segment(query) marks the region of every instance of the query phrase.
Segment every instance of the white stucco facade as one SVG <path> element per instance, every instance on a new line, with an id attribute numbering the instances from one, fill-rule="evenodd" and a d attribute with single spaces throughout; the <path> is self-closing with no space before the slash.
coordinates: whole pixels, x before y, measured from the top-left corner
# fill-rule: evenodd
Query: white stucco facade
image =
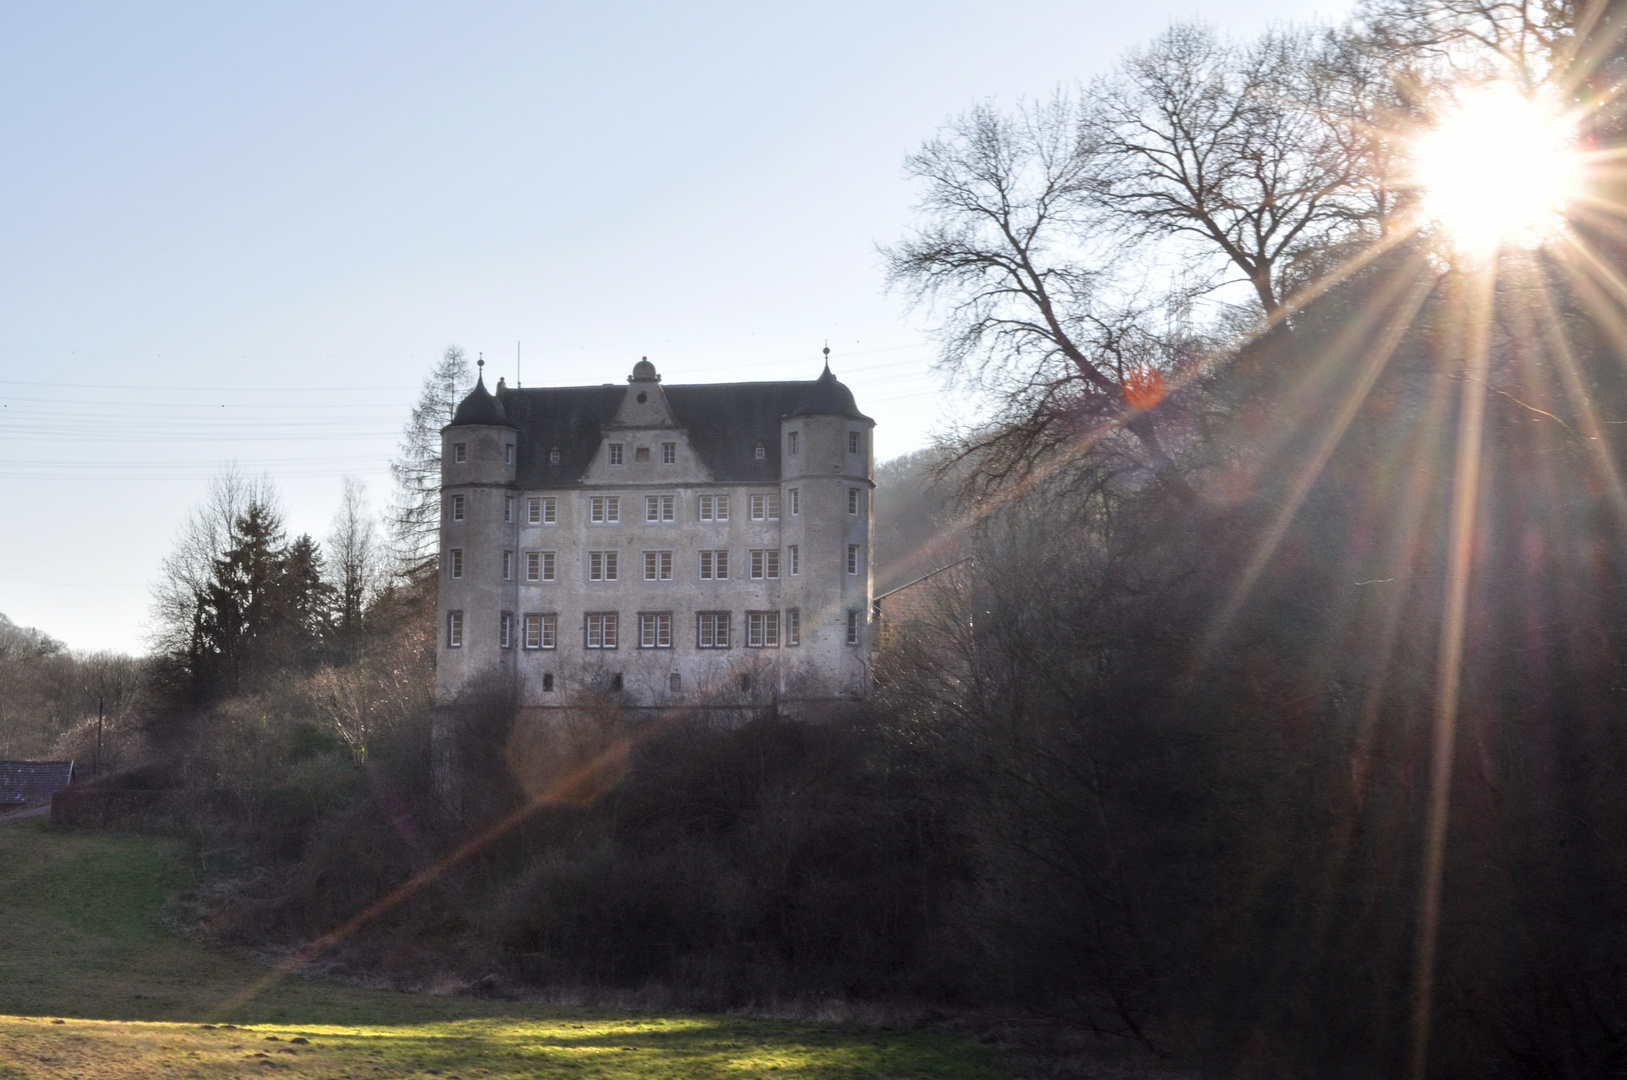
<path id="1" fill-rule="evenodd" d="M 665 386 L 646 360 L 623 385 L 526 389 L 476 387 L 443 433 L 437 694 L 447 704 L 474 678 L 493 671 L 513 684 L 521 707 L 540 710 L 608 697 L 637 708 L 862 698 L 871 684 L 873 426 L 827 369 L 818 381 Z"/>

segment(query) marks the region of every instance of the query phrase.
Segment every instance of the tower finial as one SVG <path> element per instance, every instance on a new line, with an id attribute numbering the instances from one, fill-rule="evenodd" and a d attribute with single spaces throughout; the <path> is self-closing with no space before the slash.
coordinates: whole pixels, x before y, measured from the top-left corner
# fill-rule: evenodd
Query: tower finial
<path id="1" fill-rule="evenodd" d="M 825 373 L 829 374 L 829 360 L 830 350 L 827 339 L 823 349 Z"/>

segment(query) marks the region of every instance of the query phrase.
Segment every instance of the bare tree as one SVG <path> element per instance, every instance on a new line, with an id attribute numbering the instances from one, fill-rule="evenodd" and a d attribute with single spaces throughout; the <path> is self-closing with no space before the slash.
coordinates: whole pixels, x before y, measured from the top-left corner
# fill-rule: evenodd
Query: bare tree
<path id="1" fill-rule="evenodd" d="M 398 574 L 416 581 L 433 570 L 437 552 L 440 511 L 440 431 L 452 418 L 462 388 L 469 384 L 469 366 L 462 348 L 450 345 L 423 385 L 420 398 L 404 428 L 398 455 L 390 464 L 397 491 L 387 517 L 395 552 Z"/>
<path id="2" fill-rule="evenodd" d="M 1228 263 L 1248 281 L 1267 317 L 1279 316 L 1285 301 L 1281 268 L 1301 253 L 1344 244 L 1375 216 L 1364 184 L 1362 136 L 1340 121 L 1349 107 L 1338 95 L 1341 68 L 1329 62 L 1336 50 L 1324 35 L 1307 31 L 1271 31 L 1249 45 L 1221 39 L 1207 25 L 1174 25 L 1146 47 L 1130 53 L 1116 73 L 1091 85 L 1086 123 L 1096 128 L 1095 194 L 1134 242 L 1153 245 L 1174 241 L 1181 255 Z"/>
<path id="3" fill-rule="evenodd" d="M 365 485 L 348 476 L 344 482 L 342 501 L 333 523 L 327 545 L 329 568 L 334 580 L 337 634 L 343 650 L 352 651 L 360 640 L 366 608 L 381 583 L 383 569 L 380 565 L 382 550 L 374 520 L 368 506 Z"/>

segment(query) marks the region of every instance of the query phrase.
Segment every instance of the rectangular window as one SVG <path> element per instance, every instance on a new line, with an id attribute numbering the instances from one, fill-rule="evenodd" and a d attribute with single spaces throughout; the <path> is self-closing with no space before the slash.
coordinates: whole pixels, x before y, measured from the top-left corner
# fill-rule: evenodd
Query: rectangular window
<path id="1" fill-rule="evenodd" d="M 755 549 L 750 551 L 750 578 L 755 579 L 779 579 L 779 553 L 777 549 Z"/>
<path id="2" fill-rule="evenodd" d="M 499 639 L 501 649 L 507 649 L 512 647 L 513 637 L 513 615 L 509 612 L 502 612 L 500 616 Z"/>
<path id="3" fill-rule="evenodd" d="M 540 498 L 532 497 L 526 499 L 526 523 L 534 525 L 541 523 L 541 502 Z"/>
<path id="4" fill-rule="evenodd" d="M 789 545 L 787 550 L 788 560 L 788 575 L 795 576 L 799 574 L 799 545 Z"/>
<path id="5" fill-rule="evenodd" d="M 639 617 L 640 623 L 639 648 L 670 648 L 672 643 L 671 632 L 672 613 L 641 613 Z"/>
<path id="6" fill-rule="evenodd" d="M 671 580 L 673 575 L 673 551 L 644 551 L 644 581 L 664 581 Z"/>
<path id="7" fill-rule="evenodd" d="M 553 649 L 557 647 L 557 615 L 550 613 L 533 613 L 524 616 L 524 635 L 523 644 L 525 649 Z"/>
<path id="8" fill-rule="evenodd" d="M 726 612 L 700 612 L 697 616 L 697 648 L 729 648 L 730 614 Z"/>
<path id="9" fill-rule="evenodd" d="M 525 553 L 525 581 L 530 582 L 550 582 L 555 580 L 556 553 L 551 551 L 530 551 Z"/>
<path id="10" fill-rule="evenodd" d="M 704 550 L 699 553 L 699 577 L 703 580 L 724 580 L 728 578 L 728 550 Z"/>
<path id="11" fill-rule="evenodd" d="M 791 646 L 800 646 L 800 610 L 796 608 L 786 610 L 786 645 Z"/>
<path id="12" fill-rule="evenodd" d="M 790 502 L 790 513 L 794 516 L 799 515 L 800 511 L 799 488 L 792 488 L 788 491 Z"/>
<path id="13" fill-rule="evenodd" d="M 857 488 L 849 488 L 847 492 L 848 498 L 848 511 L 849 515 L 859 515 L 861 508 L 861 490 Z"/>
<path id="14" fill-rule="evenodd" d="M 557 501 L 555 497 L 544 497 L 542 500 L 542 522 L 545 524 L 557 524 Z"/>
<path id="15" fill-rule="evenodd" d="M 646 522 L 671 522 L 675 520 L 675 495 L 646 495 L 645 500 Z"/>
<path id="16" fill-rule="evenodd" d="M 662 445 L 662 464 L 667 465 L 673 465 L 676 461 L 676 442 L 664 442 Z"/>
<path id="17" fill-rule="evenodd" d="M 590 523 L 619 523 L 619 496 L 592 496 L 590 500 Z"/>
<path id="18" fill-rule="evenodd" d="M 514 444 L 505 444 L 505 465 L 512 465 L 514 462 Z"/>
<path id="19" fill-rule="evenodd" d="M 729 497 L 725 495 L 703 495 L 699 497 L 698 514 L 698 519 L 702 521 L 713 521 L 724 522 L 729 520 Z"/>
<path id="20" fill-rule="evenodd" d="M 848 434 L 848 454 L 856 454 L 860 452 L 860 433 L 856 431 L 850 431 Z"/>
<path id="21" fill-rule="evenodd" d="M 779 616 L 777 612 L 747 612 L 747 635 L 746 646 L 752 648 L 779 647 Z"/>
<path id="22" fill-rule="evenodd" d="M 794 431 L 787 434 L 788 446 L 788 456 L 796 456 L 799 452 L 799 432 Z"/>
<path id="23" fill-rule="evenodd" d="M 465 520 L 465 495 L 457 494 L 451 497 L 451 520 L 455 522 L 460 522 Z"/>
<path id="24" fill-rule="evenodd" d="M 847 547 L 847 553 L 846 570 L 849 575 L 856 575 L 858 572 L 859 560 L 859 544 L 849 544 Z"/>
<path id="25" fill-rule="evenodd" d="M 771 520 L 778 520 L 780 515 L 779 496 L 775 494 L 755 494 L 750 496 L 750 519 L 756 521 Z"/>
<path id="26" fill-rule="evenodd" d="M 452 611 L 448 613 L 447 632 L 447 643 L 449 647 L 461 647 L 463 643 L 463 611 Z"/>
<path id="27" fill-rule="evenodd" d="M 514 517 L 515 500 L 513 496 L 505 496 L 504 509 L 504 523 L 513 523 Z"/>
<path id="28" fill-rule="evenodd" d="M 462 549 L 450 549 L 449 554 L 449 570 L 451 579 L 461 579 L 463 576 L 463 553 Z"/>
<path id="29" fill-rule="evenodd" d="M 586 649 L 617 649 L 617 613 L 589 613 L 586 618 Z"/>
<path id="30" fill-rule="evenodd" d="M 860 613 L 857 609 L 849 609 L 846 614 L 846 645 L 859 645 Z"/>
<path id="31" fill-rule="evenodd" d="M 614 466 L 619 466 L 623 464 L 623 444 L 619 443 L 610 443 L 608 446 L 608 464 Z"/>
<path id="32" fill-rule="evenodd" d="M 467 459 L 466 443 L 455 443 L 453 446 L 453 459 L 455 463 L 464 463 Z"/>
<path id="33" fill-rule="evenodd" d="M 514 552 L 511 550 L 504 550 L 502 554 L 502 579 L 505 581 L 513 580 L 514 562 Z"/>
<path id="34" fill-rule="evenodd" d="M 588 576 L 590 581 L 613 581 L 618 579 L 618 551 L 589 551 L 589 571 Z"/>

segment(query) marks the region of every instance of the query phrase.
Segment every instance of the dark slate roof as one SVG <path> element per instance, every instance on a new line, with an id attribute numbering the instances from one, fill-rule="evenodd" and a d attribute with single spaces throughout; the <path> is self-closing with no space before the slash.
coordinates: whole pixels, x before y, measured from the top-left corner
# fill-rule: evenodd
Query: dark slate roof
<path id="1" fill-rule="evenodd" d="M 833 392 L 822 380 L 678 385 L 662 386 L 679 426 L 716 479 L 731 482 L 778 481 L 780 474 L 780 421 L 787 416 L 820 413 L 869 420 L 855 409 L 851 392 L 830 376 Z M 520 487 L 551 487 L 577 484 L 600 445 L 602 428 L 613 420 L 627 390 L 622 384 L 585 387 L 505 389 L 499 392 L 507 421 L 520 430 L 516 481 Z M 806 401 L 823 402 L 834 392 L 838 409 L 797 409 Z M 549 452 L 557 447 L 562 455 L 558 467 L 549 465 Z M 766 450 L 764 460 L 756 460 L 755 449 L 760 441 Z"/>
<path id="2" fill-rule="evenodd" d="M 832 374 L 827 363 L 820 377 L 787 414 L 791 416 L 818 415 L 832 415 L 874 422 L 858 411 L 852 392 Z"/>
<path id="3" fill-rule="evenodd" d="M 74 766 L 73 761 L 25 761 L 8 760 L 0 762 L 0 808 L 48 803 L 53 793 L 71 782 Z"/>
<path id="4" fill-rule="evenodd" d="M 483 425 L 514 426 L 506 416 L 503 403 L 485 388 L 482 375 L 477 381 L 477 385 L 459 405 L 454 414 L 451 425 Z"/>

